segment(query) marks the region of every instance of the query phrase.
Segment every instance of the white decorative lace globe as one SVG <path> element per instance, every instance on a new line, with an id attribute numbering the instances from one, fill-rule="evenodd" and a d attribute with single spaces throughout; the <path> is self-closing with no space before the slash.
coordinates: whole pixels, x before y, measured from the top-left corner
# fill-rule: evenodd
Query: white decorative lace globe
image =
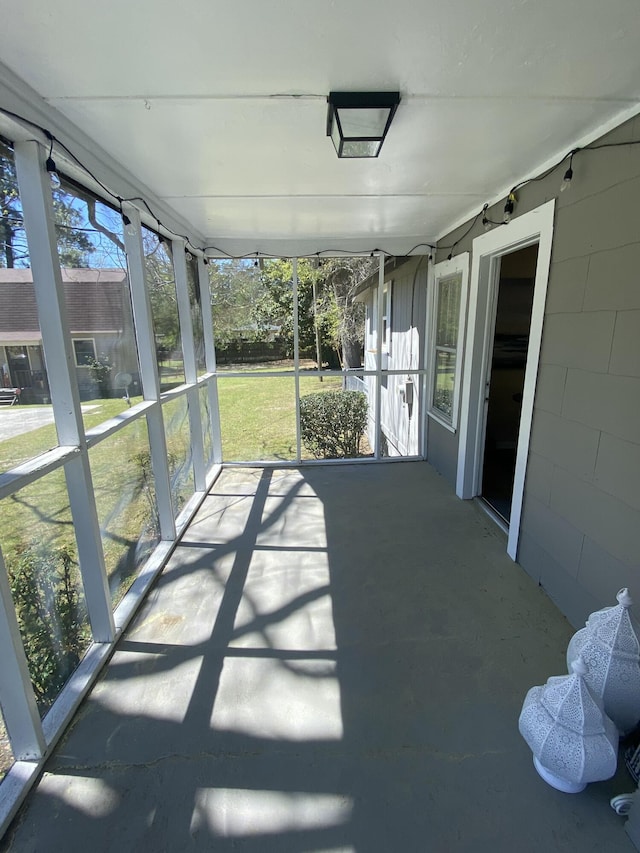
<path id="1" fill-rule="evenodd" d="M 624 588 L 617 593 L 618 605 L 605 608 L 590 615 L 585 627 L 576 633 L 570 641 L 567 652 L 567 665 L 581 655 L 589 668 L 585 678 L 592 691 L 602 698 L 605 713 L 613 720 L 622 735 L 633 730 L 640 720 L 640 644 L 633 628 L 628 612 L 632 602 L 628 589 Z"/>
<path id="2" fill-rule="evenodd" d="M 591 692 L 585 680 L 587 668 L 581 657 L 572 664 L 573 674 L 567 676 L 551 677 L 545 685 L 531 688 L 525 698 L 519 720 L 519 731 L 533 752 L 534 764 L 541 777 L 555 788 L 569 793 L 576 793 L 583 790 L 589 782 L 607 779 L 614 775 L 617 764 L 618 733 L 614 724 L 604 713 L 601 700 Z"/>

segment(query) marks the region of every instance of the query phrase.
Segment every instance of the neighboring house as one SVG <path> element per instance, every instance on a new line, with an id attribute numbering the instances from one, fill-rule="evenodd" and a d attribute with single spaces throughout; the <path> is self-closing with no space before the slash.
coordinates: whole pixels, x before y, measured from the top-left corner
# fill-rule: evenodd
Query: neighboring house
<path id="1" fill-rule="evenodd" d="M 138 379 L 137 357 L 134 340 L 131 305 L 126 271 L 119 269 L 63 268 L 62 277 L 79 389 L 82 399 L 121 394 L 123 389 L 114 382 L 119 373 L 129 373 L 132 378 L 131 392 L 135 390 Z M 45 357 L 39 325 L 31 269 L 2 269 L 0 273 L 0 304 L 4 307 L 0 319 L 0 381 L 4 387 L 22 388 L 21 399 L 25 402 L 49 402 L 49 393 Z M 111 369 L 101 388 L 89 366 L 95 361 L 108 361 Z"/>
<path id="2" fill-rule="evenodd" d="M 381 430 L 390 455 L 419 453 L 420 381 L 415 383 L 413 413 L 397 388 L 416 367 L 426 367 L 425 456 L 464 498 L 477 497 L 508 535 L 507 550 L 548 593 L 576 627 L 625 585 L 640 597 L 640 585 L 633 586 L 640 570 L 640 291 L 640 234 L 637 208 L 640 195 L 640 146 L 580 152 L 575 158 L 570 190 L 558 193 L 563 169 L 519 190 L 512 222 L 484 231 L 480 220 L 465 223 L 441 240 L 427 284 L 426 267 L 414 259 L 386 264 L 382 317 L 382 367 L 404 373 L 382 379 Z M 378 281 L 373 277 L 361 286 L 359 298 L 367 307 L 366 368 L 375 366 Z M 633 119 L 595 143 L 640 142 L 640 118 Z M 502 205 L 486 211 L 490 220 L 502 221 Z M 370 392 L 374 381 L 364 377 Z"/>

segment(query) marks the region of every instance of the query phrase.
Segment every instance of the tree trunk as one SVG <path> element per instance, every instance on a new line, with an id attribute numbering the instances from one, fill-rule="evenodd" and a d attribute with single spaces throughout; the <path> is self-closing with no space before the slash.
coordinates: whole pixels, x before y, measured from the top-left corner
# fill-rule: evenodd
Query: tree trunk
<path id="1" fill-rule="evenodd" d="M 13 230 L 10 224 L 6 219 L 1 220 L 0 235 L 2 238 L 6 263 L 6 268 L 14 268 L 13 238 Z"/>
<path id="2" fill-rule="evenodd" d="M 343 335 L 341 343 L 342 343 L 343 359 L 343 368 L 348 369 L 361 368 L 361 349 L 360 344 L 356 339 L 355 341 L 351 338 L 349 336 Z"/>

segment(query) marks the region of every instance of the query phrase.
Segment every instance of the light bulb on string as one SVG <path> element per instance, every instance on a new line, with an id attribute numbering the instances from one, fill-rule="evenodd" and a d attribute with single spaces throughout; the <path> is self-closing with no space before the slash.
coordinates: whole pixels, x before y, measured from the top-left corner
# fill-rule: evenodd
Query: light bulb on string
<path id="1" fill-rule="evenodd" d="M 485 204 L 482 211 L 482 224 L 485 232 L 491 231 L 492 224 L 489 218 L 487 217 L 486 212 L 488 208 L 488 204 Z"/>
<path id="2" fill-rule="evenodd" d="M 193 257 L 189 251 L 187 250 L 185 250 L 185 258 L 188 264 L 189 263 L 193 261 Z"/>
<path id="3" fill-rule="evenodd" d="M 49 174 L 52 190 L 58 190 L 61 186 L 61 182 L 57 172 L 56 164 L 51 155 L 47 159 L 45 164 L 46 170 Z"/>
<path id="4" fill-rule="evenodd" d="M 517 199 L 514 193 L 510 192 L 506 201 L 504 208 L 504 223 L 507 224 L 511 221 L 512 215 L 514 211 L 515 203 Z"/>
<path id="5" fill-rule="evenodd" d="M 571 158 L 568 167 L 564 175 L 560 188 L 560 192 L 563 192 L 571 187 L 571 183 L 573 178 L 572 157 Z"/>
<path id="6" fill-rule="evenodd" d="M 127 235 L 132 237 L 136 235 L 136 230 L 135 226 L 130 219 L 126 214 L 122 213 L 122 218 L 123 222 L 124 230 Z"/>

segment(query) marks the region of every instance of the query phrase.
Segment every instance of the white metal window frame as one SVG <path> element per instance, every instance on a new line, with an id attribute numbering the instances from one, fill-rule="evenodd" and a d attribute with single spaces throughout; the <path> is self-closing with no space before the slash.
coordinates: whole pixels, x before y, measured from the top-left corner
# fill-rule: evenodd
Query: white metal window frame
<path id="1" fill-rule="evenodd" d="M 165 234 L 164 239 L 171 239 L 186 383 L 161 395 L 157 364 L 141 226 L 155 228 L 148 215 L 128 202 L 122 206 L 132 225 L 123 230 L 125 244 L 143 401 L 93 428 L 85 430 L 75 372 L 76 360 L 70 333 L 57 248 L 50 182 L 45 166 L 48 147 L 42 142 L 17 138 L 13 145 L 33 278 L 38 281 L 37 303 L 59 446 L 0 475 L 0 501 L 54 471 L 64 469 L 72 517 L 77 535 L 78 557 L 93 639 L 92 645 L 43 720 L 39 718 L 1 550 L 0 555 L 0 640 L 7 653 L 0 675 L 4 719 L 15 761 L 2 783 L 0 794 L 0 834 L 4 831 L 64 729 L 72 717 L 158 573 L 162 570 L 178 539 L 222 468 L 222 455 L 215 348 L 210 299 L 201 299 L 207 373 L 198 377 L 187 278 L 184 239 Z M 146 419 L 159 518 L 160 541 L 118 606 L 112 610 L 89 458 L 89 450 L 142 417 Z M 194 471 L 195 492 L 176 517 L 172 503 L 162 405 L 183 395 L 187 400 Z M 376 336 L 376 370 L 357 373 L 375 377 L 375 393 L 371 405 L 378 423 L 373 458 L 362 461 L 371 463 L 420 459 L 423 455 L 382 460 L 380 436 L 381 384 L 383 375 L 405 375 L 407 371 L 382 369 L 383 335 Z M 300 369 L 297 298 L 297 260 L 293 259 L 294 297 L 294 371 L 268 371 L 260 376 L 294 376 L 296 395 L 296 459 L 289 464 L 328 464 L 323 460 L 301 461 L 299 387 Z M 383 300 L 388 300 L 386 315 L 391 336 L 391 282 L 384 282 L 384 254 L 380 255 L 375 328 L 382 328 Z M 206 388 L 213 444 L 213 462 L 208 471 L 205 467 L 200 399 L 200 391 Z M 202 256 L 198 256 L 198 274 L 201 293 L 209 293 L 209 276 Z M 82 184 L 100 200 L 96 187 L 89 179 Z M 256 461 L 245 463 L 283 466 L 281 461 Z M 343 371 L 314 371 L 319 375 L 344 375 Z M 425 370 L 421 367 L 410 372 L 424 378 Z M 63 155 L 55 157 L 62 172 Z M 225 377 L 244 374 L 225 372 Z"/>
<path id="2" fill-rule="evenodd" d="M 526 468 L 533 415 L 533 407 L 539 361 L 553 236 L 555 199 L 514 219 L 508 224 L 478 237 L 473 242 L 467 331 L 465 346 L 466 357 L 464 362 L 456 487 L 456 494 L 461 498 L 472 498 L 480 492 L 479 474 L 484 426 L 484 382 L 489 358 L 488 345 L 489 332 L 493 322 L 491 296 L 502 256 L 533 244 L 538 244 L 534 291 L 517 450 L 507 549 L 508 555 L 515 561 L 517 557 Z"/>
<path id="3" fill-rule="evenodd" d="M 469 264 L 470 257 L 468 251 L 435 265 L 428 300 L 428 389 L 428 400 L 427 413 L 429 417 L 451 432 L 456 433 L 459 419 L 461 379 L 464 356 L 464 346 L 468 296 Z M 437 344 L 437 316 L 439 300 L 439 283 L 460 275 L 460 300 L 457 337 L 455 350 L 447 349 L 456 353 L 455 367 L 454 390 L 451 421 L 447 419 L 443 412 L 432 405 L 436 385 L 437 351 L 444 349 Z"/>
<path id="4" fill-rule="evenodd" d="M 153 581 L 166 562 L 182 532 L 220 471 L 221 454 L 215 371 L 215 352 L 208 300 L 202 299 L 207 374 L 197 377 L 186 270 L 185 243 L 180 237 L 172 240 L 186 383 L 168 394 L 160 394 L 141 233 L 140 212 L 131 205 L 124 205 L 132 225 L 124 233 L 144 401 L 90 430 L 84 428 L 75 371 L 77 360 L 69 327 L 57 249 L 50 182 L 45 166 L 46 147 L 34 140 L 13 142 L 16 169 L 34 280 L 39 281 L 36 296 L 59 446 L 0 475 L 0 501 L 56 470 L 63 468 L 76 535 L 81 576 L 93 639 L 92 645 L 42 721 L 38 712 L 11 595 L 5 563 L 0 551 L 0 641 L 5 652 L 0 670 L 0 687 L 5 725 L 15 760 L 0 787 L 0 834 L 4 832 L 50 752 L 79 705 Z M 89 450 L 143 416 L 147 422 L 160 525 L 160 542 L 115 610 L 111 603 L 89 460 Z M 188 404 L 195 491 L 176 518 L 172 508 L 162 404 L 184 395 Z M 202 387 L 207 389 L 214 447 L 212 468 L 205 470 L 199 394 Z M 198 270 L 201 293 L 209 293 L 208 275 L 201 257 Z"/>

